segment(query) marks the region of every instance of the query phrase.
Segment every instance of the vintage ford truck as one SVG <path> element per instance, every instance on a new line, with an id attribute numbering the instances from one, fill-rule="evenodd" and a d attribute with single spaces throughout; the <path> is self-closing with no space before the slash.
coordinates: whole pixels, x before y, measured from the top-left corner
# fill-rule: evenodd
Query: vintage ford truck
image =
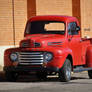
<path id="1" fill-rule="evenodd" d="M 48 76 L 46 75 L 58 74 L 60 81 L 68 82 L 71 78 L 71 72 L 75 72 L 88 71 L 88 74 L 89 78 L 92 78 L 92 39 L 90 38 L 81 38 L 81 33 L 78 20 L 74 17 L 68 16 L 53 16 L 49 15 L 51 16 L 36 16 L 29 19 L 26 25 L 25 31 L 24 34 L 24 39 L 20 41 L 19 47 L 17 48 L 11 48 L 6 50 L 4 54 L 4 69 L 6 77 L 9 81 L 15 81 L 19 75 L 25 72 L 26 73 L 30 73 L 35 72 L 38 78 L 43 79 L 44 79 Z"/>

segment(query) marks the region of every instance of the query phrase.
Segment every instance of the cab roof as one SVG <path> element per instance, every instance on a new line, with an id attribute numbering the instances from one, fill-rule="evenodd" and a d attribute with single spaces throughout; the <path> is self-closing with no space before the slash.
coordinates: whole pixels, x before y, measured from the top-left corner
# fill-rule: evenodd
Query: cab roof
<path id="1" fill-rule="evenodd" d="M 44 16 L 35 16 L 29 19 L 29 21 L 45 21 L 43 20 L 52 21 L 56 21 L 69 22 L 74 22 L 74 21 L 78 23 L 78 19 L 77 21 L 76 17 L 69 16 L 65 16 L 53 15 L 48 15 Z"/>

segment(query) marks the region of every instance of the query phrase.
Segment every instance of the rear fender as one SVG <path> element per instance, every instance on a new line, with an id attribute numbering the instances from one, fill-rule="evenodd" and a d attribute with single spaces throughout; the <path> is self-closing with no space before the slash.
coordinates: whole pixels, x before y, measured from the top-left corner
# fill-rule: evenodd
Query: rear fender
<path id="1" fill-rule="evenodd" d="M 92 67 L 92 45 L 87 48 L 86 57 L 86 63 L 87 67 Z"/>

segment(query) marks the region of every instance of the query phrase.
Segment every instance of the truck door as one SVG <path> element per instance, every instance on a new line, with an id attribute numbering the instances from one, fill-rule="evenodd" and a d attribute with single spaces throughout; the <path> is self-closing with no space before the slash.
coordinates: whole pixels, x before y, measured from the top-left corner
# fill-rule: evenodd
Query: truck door
<path id="1" fill-rule="evenodd" d="M 80 40 L 81 40 L 80 35 L 78 31 L 77 29 L 76 31 L 77 27 L 77 23 L 75 22 L 70 22 L 68 25 L 68 45 L 71 50 L 72 50 L 73 56 L 73 65 L 80 65 L 81 63 L 81 54 L 82 48 Z"/>

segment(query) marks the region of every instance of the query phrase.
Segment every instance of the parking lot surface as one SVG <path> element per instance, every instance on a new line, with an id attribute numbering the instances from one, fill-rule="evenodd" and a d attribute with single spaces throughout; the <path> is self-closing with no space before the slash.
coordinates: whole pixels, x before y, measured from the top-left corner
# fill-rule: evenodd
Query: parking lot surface
<path id="1" fill-rule="evenodd" d="M 92 92 L 92 79 L 89 79 L 87 73 L 88 72 L 81 72 L 83 73 L 78 73 L 72 74 L 72 78 L 71 81 L 66 83 L 67 82 L 59 82 L 59 79 L 56 77 L 50 77 L 45 81 L 39 81 L 39 80 L 34 77 L 36 76 L 20 76 L 17 81 L 18 82 L 7 82 L 4 76 L 4 73 L 0 73 L 0 92 Z"/>

